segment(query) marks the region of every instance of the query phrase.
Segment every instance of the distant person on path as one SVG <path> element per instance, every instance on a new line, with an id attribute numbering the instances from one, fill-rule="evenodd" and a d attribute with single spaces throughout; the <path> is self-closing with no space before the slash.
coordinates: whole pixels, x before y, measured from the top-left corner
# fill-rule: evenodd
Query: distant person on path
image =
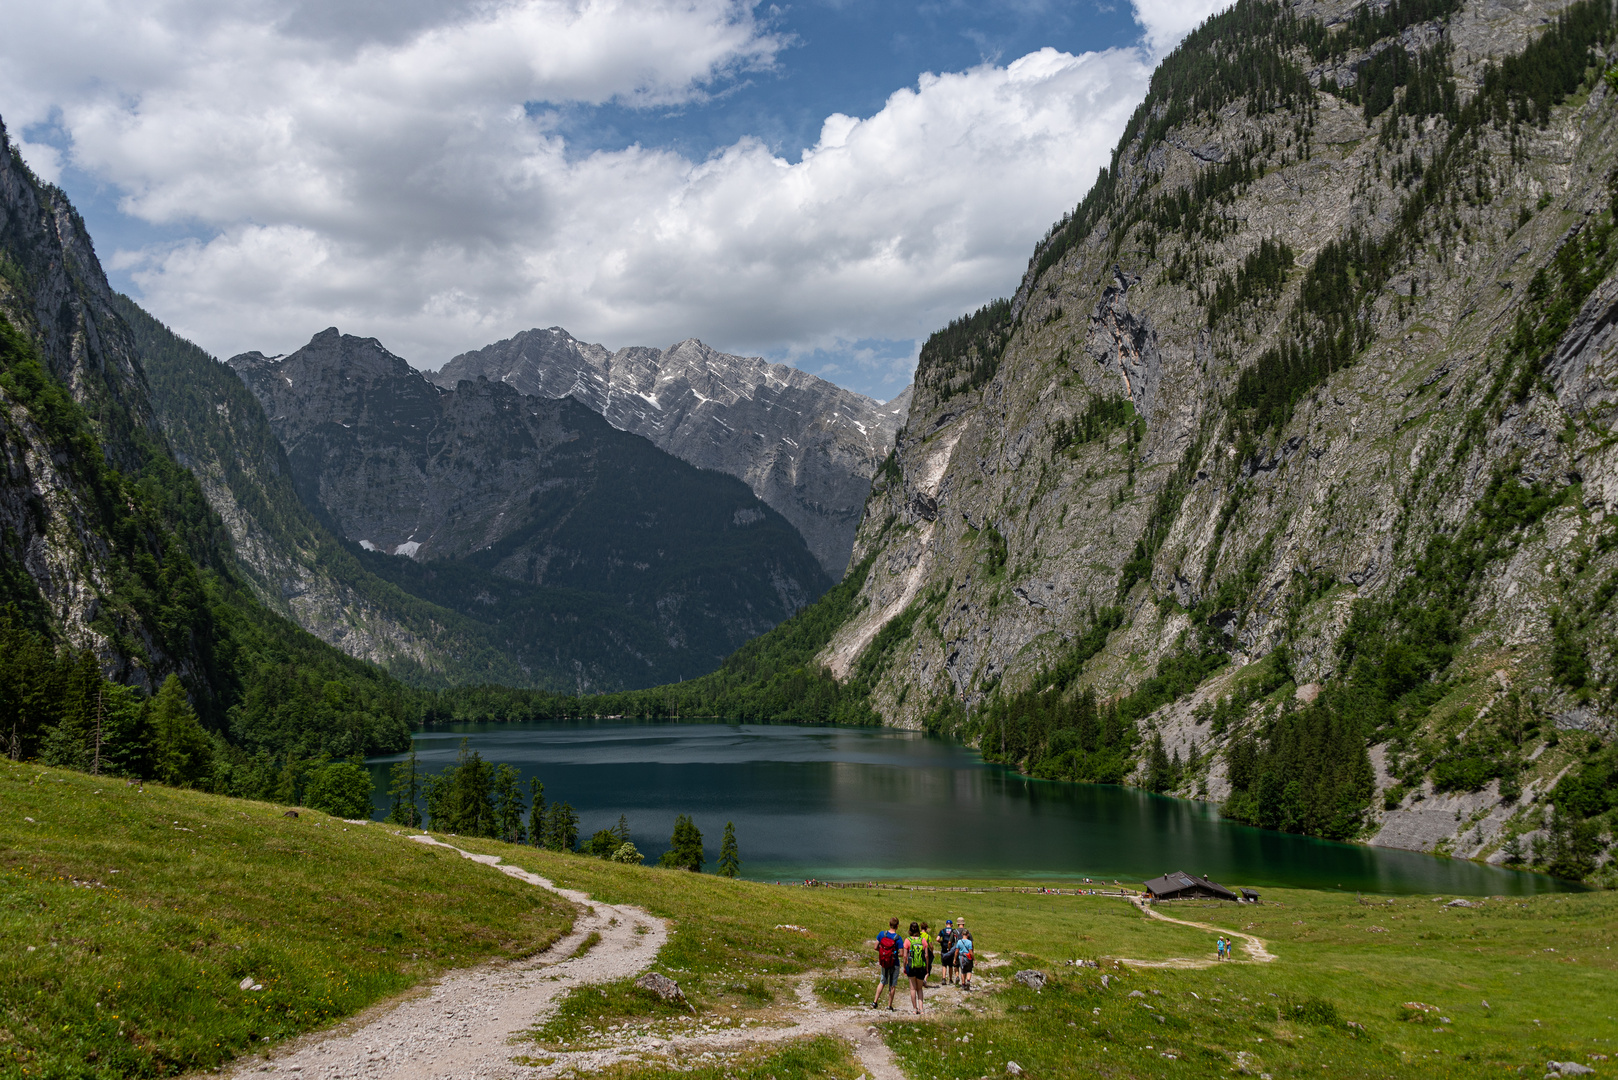
<path id="1" fill-rule="evenodd" d="M 935 956 L 935 939 L 932 935 L 927 921 L 921 921 L 921 938 L 926 942 L 926 974 L 923 978 L 924 985 L 930 975 Z"/>
<path id="2" fill-rule="evenodd" d="M 899 921 L 896 916 L 889 921 L 889 929 L 879 934 L 876 941 L 876 949 L 880 972 L 880 980 L 872 1007 L 879 1008 L 884 987 L 887 991 L 889 1009 L 896 1012 L 893 1001 L 896 991 L 901 959 L 900 954 L 901 940 L 897 932 Z"/>
<path id="3" fill-rule="evenodd" d="M 919 924 L 913 921 L 909 927 L 909 935 L 903 944 L 905 973 L 910 982 L 910 1000 L 915 1013 L 919 1016 L 923 1010 L 925 982 L 927 971 L 927 940 L 922 936 Z"/>
<path id="4" fill-rule="evenodd" d="M 940 960 L 943 970 L 943 981 L 945 985 L 954 985 L 956 981 L 956 963 L 953 950 L 957 935 L 953 919 L 948 919 L 939 934 L 938 943 Z"/>

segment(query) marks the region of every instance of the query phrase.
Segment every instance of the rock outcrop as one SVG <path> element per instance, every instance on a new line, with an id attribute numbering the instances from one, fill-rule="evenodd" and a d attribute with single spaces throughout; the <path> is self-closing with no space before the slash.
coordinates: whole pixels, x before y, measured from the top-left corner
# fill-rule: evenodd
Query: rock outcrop
<path id="1" fill-rule="evenodd" d="M 664 349 L 631 346 L 612 352 L 600 345 L 579 341 L 559 327 L 526 331 L 482 349 L 457 356 L 428 378 L 449 389 L 465 378 L 504 382 L 524 394 L 577 400 L 619 428 L 642 436 L 682 460 L 739 478 L 797 528 L 830 577 L 843 574 L 872 477 L 888 454 L 908 406 L 908 391 L 885 405 L 786 365 L 717 352 L 693 338 Z"/>

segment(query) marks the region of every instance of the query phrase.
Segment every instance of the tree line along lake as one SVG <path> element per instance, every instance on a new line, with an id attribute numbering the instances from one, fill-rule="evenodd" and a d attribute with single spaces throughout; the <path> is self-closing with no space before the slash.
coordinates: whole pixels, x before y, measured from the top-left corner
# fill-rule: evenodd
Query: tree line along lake
<path id="1" fill-rule="evenodd" d="M 933 736 L 896 729 L 736 723 L 613 720 L 447 726 L 419 732 L 413 740 L 423 773 L 436 773 L 455 762 L 463 740 L 488 762 L 505 763 L 544 783 L 546 800 L 569 802 L 579 814 L 581 838 L 628 818 L 632 840 L 651 863 L 666 850 L 677 814 L 689 814 L 703 833 L 711 870 L 726 822 L 735 822 L 744 877 L 757 880 L 1024 879 L 1069 886 L 1086 878 L 1135 882 L 1179 869 L 1231 883 L 1412 894 L 1519 895 L 1577 887 L 1552 878 L 1412 852 L 1322 841 L 1222 821 L 1214 805 L 1153 795 L 1132 788 L 1035 780 L 985 762 L 969 747 Z M 370 759 L 378 815 L 388 812 L 388 770 L 403 754 Z"/>

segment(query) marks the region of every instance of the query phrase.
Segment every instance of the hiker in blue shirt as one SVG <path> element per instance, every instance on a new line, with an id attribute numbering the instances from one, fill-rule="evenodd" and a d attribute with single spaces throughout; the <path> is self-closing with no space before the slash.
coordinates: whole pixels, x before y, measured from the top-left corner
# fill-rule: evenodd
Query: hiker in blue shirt
<path id="1" fill-rule="evenodd" d="M 880 980 L 872 1008 L 879 1008 L 883 990 L 887 990 L 890 1011 L 896 1011 L 893 1002 L 897 987 L 901 959 L 900 955 L 902 943 L 898 933 L 899 919 L 890 917 L 889 929 L 879 934 L 876 940 L 876 949 L 880 972 Z"/>
<path id="2" fill-rule="evenodd" d="M 960 970 L 962 991 L 970 991 L 970 977 L 973 967 L 975 944 L 970 932 L 965 926 L 964 921 L 957 926 L 957 937 L 952 949 L 956 965 Z"/>
<path id="3" fill-rule="evenodd" d="M 952 950 L 958 935 L 954 925 L 954 919 L 948 919 L 939 934 L 938 943 L 945 985 L 954 985 L 956 980 L 956 963 Z"/>

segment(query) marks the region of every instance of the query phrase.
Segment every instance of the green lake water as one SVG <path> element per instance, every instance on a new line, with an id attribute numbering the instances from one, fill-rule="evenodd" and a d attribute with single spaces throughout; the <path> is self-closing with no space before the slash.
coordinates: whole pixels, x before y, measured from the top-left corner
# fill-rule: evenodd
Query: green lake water
<path id="1" fill-rule="evenodd" d="M 1086 877 L 1137 882 L 1177 869 L 1207 875 L 1228 884 L 1297 886 L 1383 893 L 1522 894 L 1574 887 L 1543 877 L 1414 853 L 1321 841 L 1248 827 L 1223 820 L 1209 804 L 1149 795 L 1136 789 L 1032 780 L 984 762 L 972 749 L 935 737 L 899 730 L 726 723 L 598 721 L 456 726 L 417 733 L 415 743 L 424 771 L 436 772 L 454 761 L 462 739 L 491 762 L 506 762 L 544 782 L 548 799 L 569 801 L 581 815 L 581 838 L 627 814 L 634 842 L 651 862 L 666 849 L 676 814 L 690 814 L 704 835 L 711 868 L 726 821 L 735 822 L 745 877 L 761 880 L 930 878 L 1029 878 L 1067 884 Z M 372 759 L 379 816 L 387 811 L 387 774 L 396 756 Z"/>

